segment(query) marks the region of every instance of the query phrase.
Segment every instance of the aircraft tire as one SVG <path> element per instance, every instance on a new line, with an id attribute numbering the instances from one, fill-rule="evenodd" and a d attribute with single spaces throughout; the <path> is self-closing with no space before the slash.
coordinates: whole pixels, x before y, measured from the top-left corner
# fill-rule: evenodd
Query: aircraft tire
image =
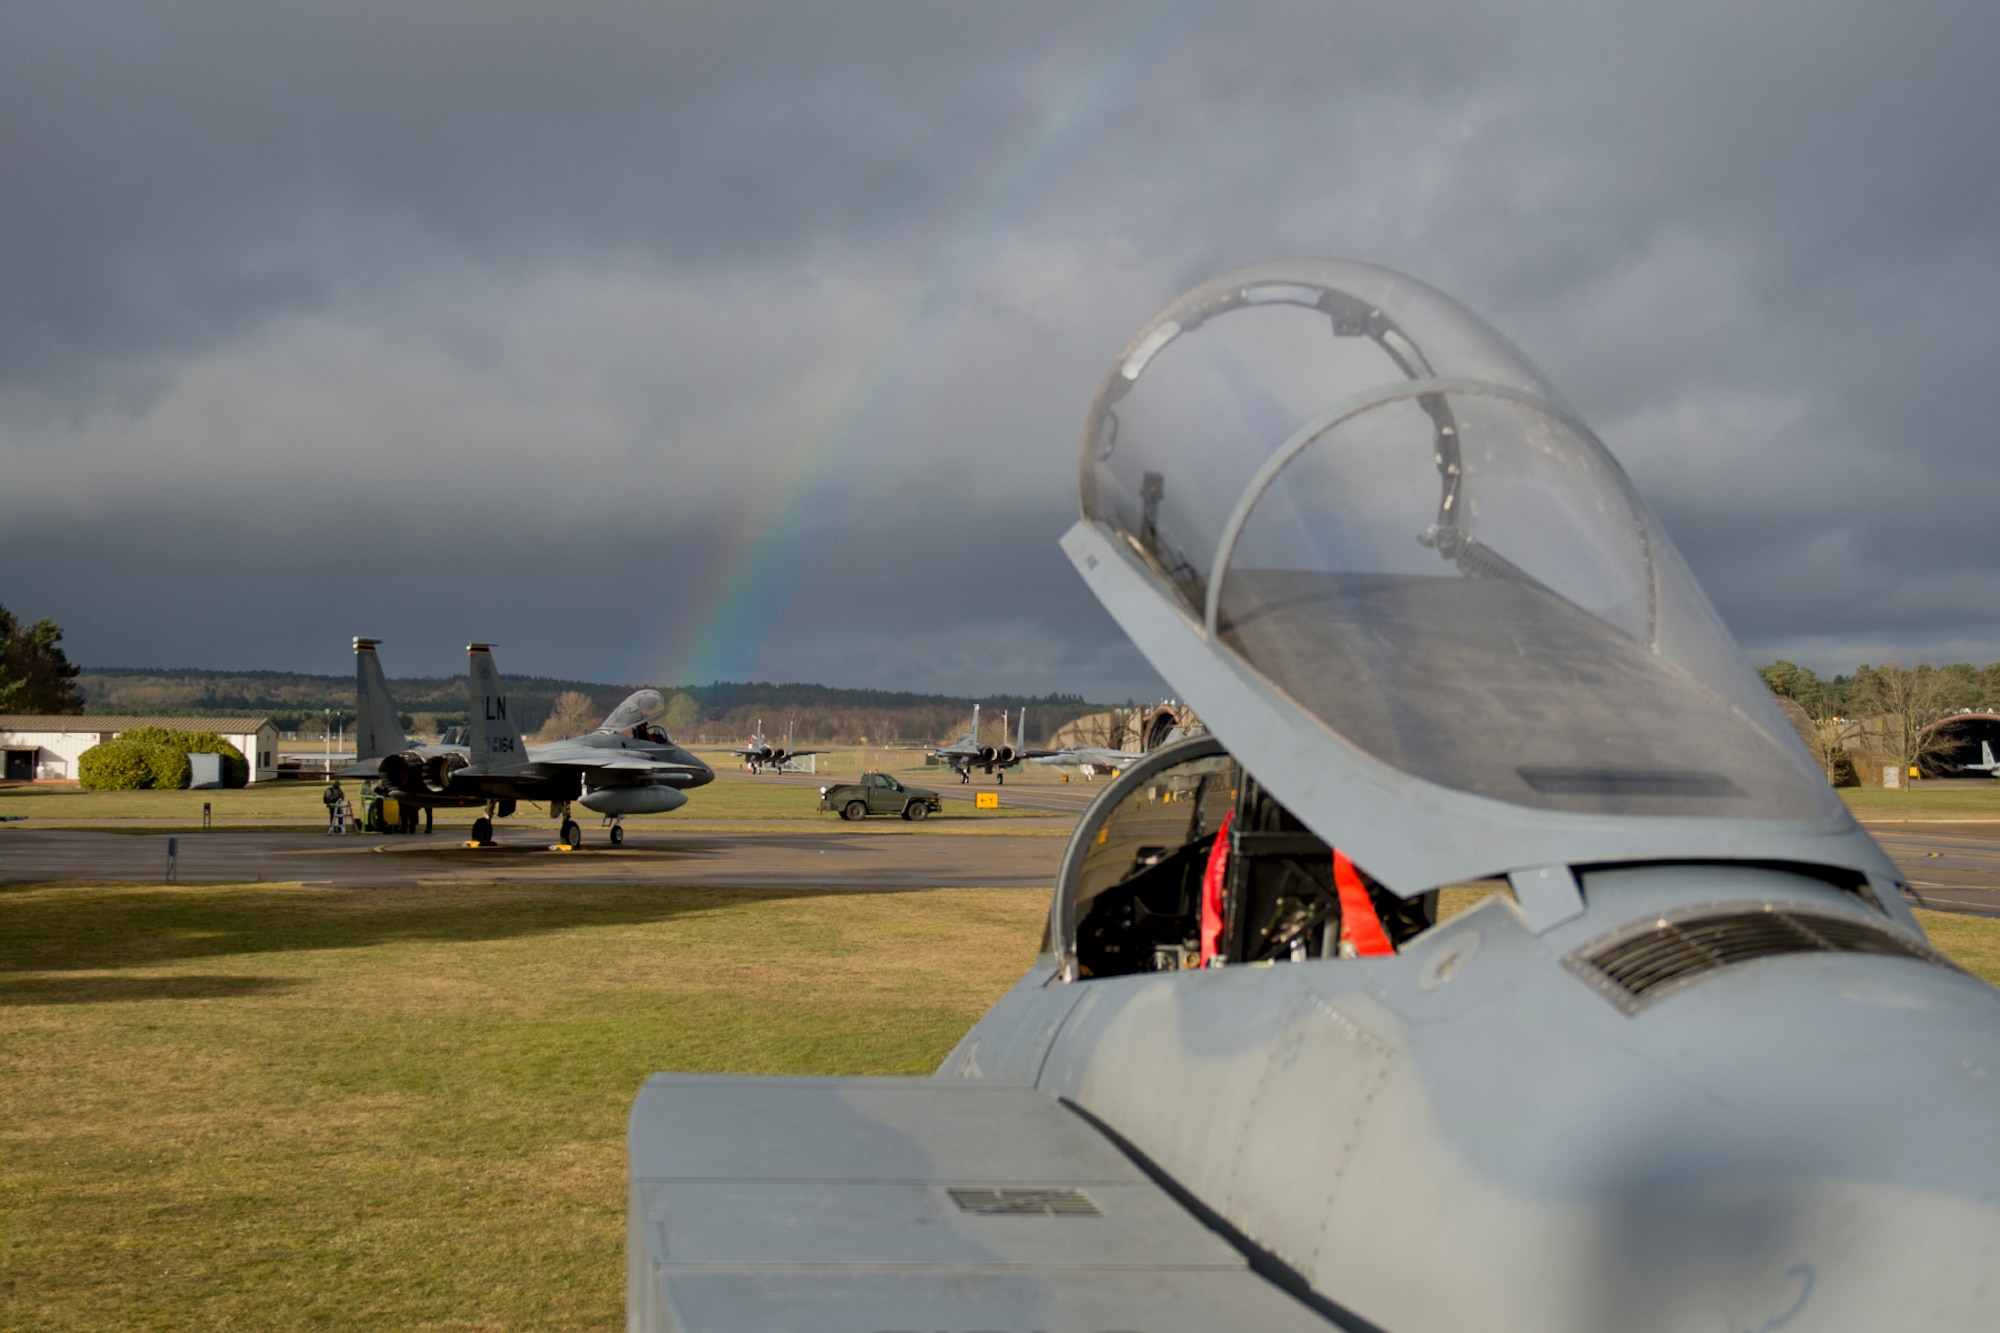
<path id="1" fill-rule="evenodd" d="M 919 822 L 927 818 L 930 808 L 922 801 L 913 801 L 906 806 L 903 816 L 907 821 Z"/>
<path id="2" fill-rule="evenodd" d="M 491 843 L 493 830 L 492 822 L 489 818 L 482 816 L 474 820 L 471 831 L 472 840 L 481 844 Z"/>
<path id="3" fill-rule="evenodd" d="M 868 809 L 863 801 L 856 800 L 847 803 L 842 811 L 842 818 L 851 822 L 858 822 L 865 818 Z"/>
<path id="4" fill-rule="evenodd" d="M 565 819 L 562 823 L 560 831 L 560 842 L 569 846 L 578 846 L 582 843 L 580 828 L 573 820 Z"/>
<path id="5" fill-rule="evenodd" d="M 624 831 L 622 827 L 614 825 L 610 830 L 609 839 L 612 846 L 622 846 L 624 839 Z"/>

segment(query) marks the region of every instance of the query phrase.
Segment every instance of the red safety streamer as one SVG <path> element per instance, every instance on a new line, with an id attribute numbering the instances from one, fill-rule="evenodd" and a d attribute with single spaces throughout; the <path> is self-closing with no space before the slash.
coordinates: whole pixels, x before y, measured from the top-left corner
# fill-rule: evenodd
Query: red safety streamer
<path id="1" fill-rule="evenodd" d="M 1333 852 L 1334 878 L 1341 909 L 1340 943 L 1350 947 L 1356 956 L 1366 957 L 1394 955 L 1395 950 L 1386 933 L 1359 873 L 1345 854 L 1336 848 Z"/>
<path id="2" fill-rule="evenodd" d="M 1224 815 L 1206 865 L 1203 881 L 1200 940 L 1200 962 L 1205 968 L 1219 951 L 1224 922 L 1223 894 L 1228 864 L 1230 831 L 1234 813 L 1233 808 Z"/>

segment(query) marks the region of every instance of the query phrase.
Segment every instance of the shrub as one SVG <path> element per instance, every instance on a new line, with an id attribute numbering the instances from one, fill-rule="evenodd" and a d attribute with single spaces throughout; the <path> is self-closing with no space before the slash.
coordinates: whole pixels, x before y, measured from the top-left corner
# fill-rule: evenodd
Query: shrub
<path id="1" fill-rule="evenodd" d="M 248 779 L 248 762 L 237 748 L 213 732 L 186 732 L 146 726 L 122 733 L 115 741 L 91 748 L 79 761 L 81 785 L 87 789 L 186 789 L 191 779 L 190 753 L 217 753 L 223 756 L 224 786 L 243 787 Z M 92 780 L 95 769 L 102 769 L 103 780 Z M 91 757 L 107 751 L 113 752 L 95 760 Z"/>
<path id="2" fill-rule="evenodd" d="M 153 771 L 150 761 L 150 752 L 146 747 L 128 743 L 121 739 L 99 744 L 83 752 L 78 761 L 79 785 L 83 790 L 130 790 L 150 787 L 153 782 Z"/>

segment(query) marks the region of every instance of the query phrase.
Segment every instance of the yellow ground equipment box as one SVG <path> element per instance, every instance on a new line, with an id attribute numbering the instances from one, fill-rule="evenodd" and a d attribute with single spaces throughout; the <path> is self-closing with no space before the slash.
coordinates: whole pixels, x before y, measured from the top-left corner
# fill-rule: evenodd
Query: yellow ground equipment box
<path id="1" fill-rule="evenodd" d="M 998 792 L 982 792 L 975 795 L 975 804 L 977 809 L 998 809 L 1000 804 Z"/>

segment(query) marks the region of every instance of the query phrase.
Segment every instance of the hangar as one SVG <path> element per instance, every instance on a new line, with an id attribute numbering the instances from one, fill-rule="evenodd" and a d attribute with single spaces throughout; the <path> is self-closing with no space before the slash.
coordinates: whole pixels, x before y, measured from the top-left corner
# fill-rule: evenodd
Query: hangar
<path id="1" fill-rule="evenodd" d="M 157 727 L 175 731 L 209 731 L 231 743 L 247 758 L 249 782 L 268 781 L 277 777 L 278 731 L 268 718 L 214 717 L 149 717 L 75 714 L 71 715 L 0 715 L 0 750 L 5 752 L 0 778 L 21 781 L 74 781 L 78 776 L 77 760 L 83 752 L 128 731 L 143 727 Z"/>
<path id="2" fill-rule="evenodd" d="M 1942 718 L 1925 729 L 1942 731 L 1950 739 L 1934 755 L 1927 757 L 1925 776 L 1954 776 L 1960 774 L 1962 765 L 1978 765 L 1982 758 L 1982 742 L 1990 746 L 1996 754 L 2000 754 L 2000 715 L 1990 711 L 1965 710 Z"/>

